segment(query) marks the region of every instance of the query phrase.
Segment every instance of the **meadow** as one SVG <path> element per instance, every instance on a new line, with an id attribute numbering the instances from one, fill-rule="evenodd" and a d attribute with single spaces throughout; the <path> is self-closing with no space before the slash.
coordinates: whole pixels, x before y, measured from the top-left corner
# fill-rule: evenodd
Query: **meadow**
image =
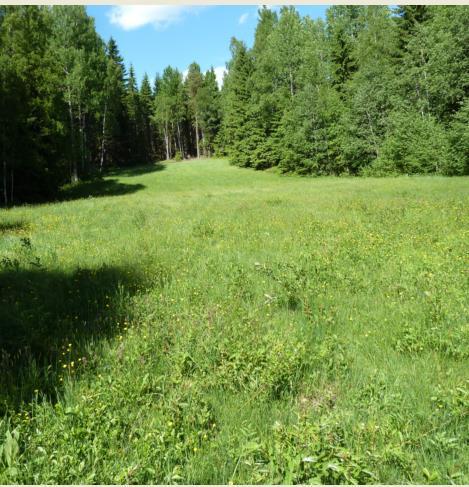
<path id="1" fill-rule="evenodd" d="M 0 483 L 180 483 L 184 484 L 341 483 L 469 483 L 469 355 L 468 292 L 469 182 L 468 177 L 304 178 L 232 167 L 226 160 L 209 160 L 161 164 L 111 173 L 101 180 L 64 188 L 59 202 L 0 210 Z"/>

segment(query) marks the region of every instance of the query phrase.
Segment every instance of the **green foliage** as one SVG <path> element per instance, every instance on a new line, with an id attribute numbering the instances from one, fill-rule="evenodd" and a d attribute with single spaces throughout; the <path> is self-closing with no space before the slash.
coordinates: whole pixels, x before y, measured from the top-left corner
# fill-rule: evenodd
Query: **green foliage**
<path id="1" fill-rule="evenodd" d="M 450 129 L 448 135 L 451 151 L 451 159 L 446 168 L 446 172 L 449 174 L 460 175 L 465 175 L 469 174 L 469 103 L 467 98 L 466 98 L 461 108 L 454 116 L 450 123 Z"/>
<path id="2" fill-rule="evenodd" d="M 0 344 L 0 483 L 210 484 L 299 483 L 468 483 L 467 355 L 468 346 L 466 257 L 467 185 L 465 178 L 427 177 L 309 179 L 233 167 L 225 160 L 204 160 L 118 170 L 96 182 L 82 182 L 67 189 L 64 202 L 3 210 L 0 214 Z"/>
<path id="3" fill-rule="evenodd" d="M 439 327 L 434 326 L 422 330 L 418 330 L 412 327 L 407 327 L 403 332 L 401 337 L 396 340 L 395 345 L 396 350 L 404 353 L 415 354 L 433 351 L 441 353 L 449 358 L 466 359 L 469 357 L 469 331 L 468 327 L 462 327 L 459 329 L 449 331 L 443 330 Z"/>
<path id="4" fill-rule="evenodd" d="M 449 145 L 444 128 L 431 116 L 418 113 L 401 111 L 392 113 L 389 122 L 389 132 L 381 147 L 379 157 L 371 167 L 371 173 L 402 173 L 406 174 L 435 173 L 450 174 L 454 173 L 451 167 L 452 161 Z"/>
<path id="5" fill-rule="evenodd" d="M 331 6 L 324 21 L 300 16 L 294 7 L 284 7 L 278 12 L 261 7 L 252 48 L 233 38 L 226 76 L 220 92 L 213 67 L 204 74 L 195 61 L 189 67 L 186 80 L 178 70 L 168 66 L 151 87 L 146 73 L 139 87 L 131 65 L 128 74 L 114 39 L 105 44 L 96 32 L 94 22 L 83 7 L 4 6 L 1 10 L 0 39 L 0 103 L 1 205 L 52 199 L 64 183 L 88 179 L 116 166 L 152 164 L 155 160 L 226 154 L 235 165 L 260 169 L 278 168 L 279 172 L 294 172 L 305 175 L 432 173 L 450 175 L 468 174 L 467 114 L 468 64 L 468 11 L 465 7 L 443 6 Z"/>
<path id="6" fill-rule="evenodd" d="M 261 169 L 279 165 L 282 171 L 316 175 L 333 174 L 441 173 L 449 175 L 464 174 L 467 170 L 464 100 L 467 82 L 466 24 L 467 10 L 448 7 L 403 6 L 394 12 L 387 6 L 333 6 L 327 11 L 327 23 L 300 17 L 293 7 L 281 9 L 279 17 L 267 9 L 260 10 L 254 45 L 249 51 L 233 50 L 233 54 L 224 91 L 223 117 L 221 143 L 234 164 Z"/>
<path id="7" fill-rule="evenodd" d="M 0 41 L 0 104 L 1 204 L 7 206 L 19 203 L 54 199 L 63 183 L 91 179 L 111 167 L 150 164 L 166 155 L 168 160 L 178 151 L 185 157 L 195 153 L 195 145 L 189 123 L 191 116 L 180 73 L 170 68 L 162 80 L 156 75 L 154 93 L 145 74 L 139 87 L 132 65 L 127 73 L 116 43 L 112 37 L 106 45 L 96 32 L 93 20 L 82 6 L 61 7 L 13 6 L 1 8 Z M 202 147 L 204 155 L 210 155 L 213 151 L 220 122 L 219 94 L 214 71 L 210 70 L 202 79 L 203 86 L 198 111 L 202 133 Z"/>

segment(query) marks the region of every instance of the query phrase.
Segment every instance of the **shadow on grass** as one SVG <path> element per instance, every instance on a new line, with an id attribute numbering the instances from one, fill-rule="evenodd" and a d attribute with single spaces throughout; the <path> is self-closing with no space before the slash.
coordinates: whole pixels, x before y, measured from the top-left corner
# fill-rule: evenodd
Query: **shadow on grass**
<path id="1" fill-rule="evenodd" d="M 76 369 L 94 367 L 98 359 L 92 351 L 98 339 L 114 336 L 119 330 L 119 324 L 129 318 L 129 298 L 138 291 L 144 281 L 132 270 L 104 266 L 96 269 L 79 269 L 69 274 L 37 268 L 4 268 L 0 273 L 0 416 L 10 409 L 14 409 L 24 401 L 29 402 L 34 396 L 36 390 L 53 399 L 65 373 L 75 373 Z M 74 367 L 69 366 L 73 360 Z"/>
<path id="2" fill-rule="evenodd" d="M 0 235 L 5 234 L 15 234 L 29 229 L 29 223 L 22 221 L 18 221 L 14 222 L 0 222 Z"/>
<path id="3" fill-rule="evenodd" d="M 111 169 L 107 172 L 108 175 L 115 176 L 126 176 L 130 177 L 135 176 L 156 172 L 162 171 L 166 169 L 168 165 L 161 163 L 154 163 L 156 164 L 151 164 L 135 167 Z"/>
<path id="4" fill-rule="evenodd" d="M 72 185 L 67 185 L 62 188 L 59 193 L 58 198 L 61 201 L 66 201 L 90 197 L 94 197 L 117 196 L 134 193 L 145 188 L 145 186 L 141 184 L 127 184 L 119 182 L 117 179 L 96 179 L 89 181 L 85 181 Z"/>

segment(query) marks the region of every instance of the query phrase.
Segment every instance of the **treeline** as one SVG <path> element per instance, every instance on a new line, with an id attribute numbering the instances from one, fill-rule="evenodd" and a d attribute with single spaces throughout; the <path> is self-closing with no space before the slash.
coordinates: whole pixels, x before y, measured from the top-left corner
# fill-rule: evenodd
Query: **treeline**
<path id="1" fill-rule="evenodd" d="M 0 200 L 2 205 L 53 198 L 64 183 L 95 176 L 108 167 L 139 165 L 166 158 L 180 158 L 212 154 L 220 120 L 220 94 L 213 69 L 203 74 L 197 64 L 192 64 L 185 81 L 181 72 L 168 66 L 161 77 L 157 76 L 152 87 L 146 74 L 139 87 L 132 67 L 127 71 L 115 41 L 104 42 L 96 32 L 93 18 L 88 16 L 84 6 L 0 6 L 0 145 L 1 177 Z"/>
<path id="2" fill-rule="evenodd" d="M 367 174 L 416 173 L 467 174 L 469 170 L 469 9 L 464 6 L 403 6 L 393 10 L 386 6 L 335 6 L 328 8 L 326 21 L 300 17 L 294 7 L 283 7 L 279 13 L 262 7 L 252 48 L 233 38 L 231 45 L 232 58 L 220 93 L 213 68 L 204 74 L 194 62 L 185 75 L 170 66 L 151 84 L 146 74 L 139 87 L 132 67 L 127 71 L 114 39 L 104 43 L 83 6 L 0 6 L 0 145 L 1 177 L 0 200 L 2 205 L 53 198 L 62 184 L 97 175 L 108 167 L 139 165 L 163 159 L 179 159 L 216 153 L 229 156 L 233 164 L 260 169 L 279 166 L 282 171 L 306 174 Z"/>
<path id="3" fill-rule="evenodd" d="M 231 44 L 232 56 L 223 89 L 223 120 L 218 144 L 235 164 L 262 169 L 278 165 L 284 172 L 293 171 L 304 174 L 437 173 L 452 175 L 469 173 L 469 8 L 462 6 L 403 6 L 393 10 L 386 6 L 333 6 L 328 9 L 326 21 L 302 18 L 293 7 L 282 7 L 279 15 L 268 9 L 261 9 L 252 50 L 234 38 Z"/>

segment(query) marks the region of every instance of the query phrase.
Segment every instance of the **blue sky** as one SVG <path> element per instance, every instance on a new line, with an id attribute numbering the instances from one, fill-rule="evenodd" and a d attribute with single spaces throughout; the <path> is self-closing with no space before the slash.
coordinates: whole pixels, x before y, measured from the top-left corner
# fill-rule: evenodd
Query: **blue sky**
<path id="1" fill-rule="evenodd" d="M 229 46 L 231 37 L 234 36 L 252 46 L 257 18 L 258 5 L 243 5 L 235 6 L 227 5 L 213 6 L 152 5 L 142 6 L 135 5 L 107 6 L 88 5 L 87 12 L 95 18 L 96 29 L 106 42 L 111 35 L 115 39 L 127 66 L 132 62 L 139 82 L 146 71 L 152 80 L 156 72 L 161 73 L 167 65 L 171 65 L 184 72 L 192 61 L 198 62 L 204 71 L 213 66 L 221 79 L 223 68 L 230 57 Z M 296 6 L 301 15 L 309 15 L 313 18 L 325 17 L 327 6 L 311 5 L 313 6 Z"/>

